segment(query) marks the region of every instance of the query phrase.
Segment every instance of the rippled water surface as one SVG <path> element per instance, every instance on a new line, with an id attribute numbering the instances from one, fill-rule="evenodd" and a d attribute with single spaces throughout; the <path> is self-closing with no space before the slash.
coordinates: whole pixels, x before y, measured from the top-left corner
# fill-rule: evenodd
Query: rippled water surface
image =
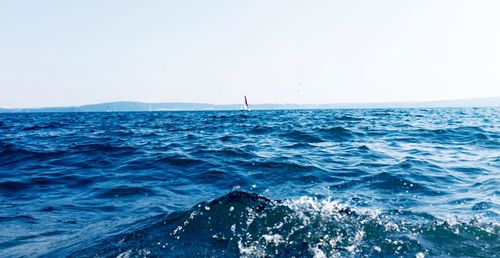
<path id="1" fill-rule="evenodd" d="M 197 257 L 280 257 L 395 256 L 399 257 L 458 256 L 496 257 L 500 255 L 500 109 L 376 109 L 372 110 L 322 110 L 300 111 L 92 113 L 0 114 L 0 257 L 34 256 L 57 257 L 143 257 L 174 256 Z"/>

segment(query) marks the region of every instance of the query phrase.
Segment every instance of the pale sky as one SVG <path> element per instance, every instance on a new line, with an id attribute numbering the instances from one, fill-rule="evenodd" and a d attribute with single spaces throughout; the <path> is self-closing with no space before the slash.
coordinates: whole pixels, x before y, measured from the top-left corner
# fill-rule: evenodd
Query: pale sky
<path id="1" fill-rule="evenodd" d="M 173 102 L 198 102 L 219 104 L 240 103 L 243 95 L 247 95 L 250 103 L 317 103 L 415 101 L 500 96 L 500 0 L 471 0 L 383 1 L 284 0 L 148 1 L 98 1 L 40 1 L 0 0 L 0 107 L 32 107 L 77 105 L 113 101 Z"/>

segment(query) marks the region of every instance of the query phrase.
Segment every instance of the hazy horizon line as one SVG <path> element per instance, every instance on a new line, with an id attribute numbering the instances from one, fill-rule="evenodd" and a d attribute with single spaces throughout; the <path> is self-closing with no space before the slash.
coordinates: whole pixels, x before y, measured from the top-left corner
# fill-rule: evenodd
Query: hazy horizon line
<path id="1" fill-rule="evenodd" d="M 372 105 L 395 104 L 418 104 L 446 102 L 464 101 L 483 100 L 499 98 L 500 100 L 500 96 L 491 96 L 489 97 L 479 97 L 465 98 L 445 99 L 427 100 L 405 101 L 396 101 L 374 102 L 341 102 L 319 103 L 281 103 L 277 102 L 273 103 L 253 103 L 250 101 L 249 105 L 286 105 L 309 106 L 317 106 L 340 105 Z M 95 105 L 99 105 L 117 103 L 130 103 L 153 104 L 196 104 L 218 106 L 224 106 L 241 105 L 241 103 L 234 103 L 222 104 L 203 102 L 173 101 L 159 102 L 135 101 L 131 100 L 119 100 L 115 101 L 95 102 L 93 103 L 76 105 L 54 106 L 25 107 L 0 107 L 0 109 L 9 110 L 19 110 L 40 109 L 63 108 L 75 108 Z"/>

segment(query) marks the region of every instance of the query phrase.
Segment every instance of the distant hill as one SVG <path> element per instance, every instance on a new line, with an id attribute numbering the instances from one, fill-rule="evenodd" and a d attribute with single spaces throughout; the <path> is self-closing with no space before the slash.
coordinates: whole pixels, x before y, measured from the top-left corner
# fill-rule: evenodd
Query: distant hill
<path id="1" fill-rule="evenodd" d="M 86 105 L 81 106 L 59 107 L 33 108 L 7 109 L 0 109 L 0 112 L 72 112 L 104 112 L 137 111 L 165 111 L 188 110 L 214 110 L 223 109 L 221 110 L 239 109 L 239 105 L 218 105 L 199 103 L 153 103 L 131 102 L 111 102 L 109 103 L 105 103 Z"/>
<path id="2" fill-rule="evenodd" d="M 139 111 L 174 111 L 207 110 L 240 110 L 240 104 L 219 105 L 202 103 L 154 103 L 132 102 L 111 102 L 109 103 L 94 104 L 81 106 L 61 107 L 31 108 L 9 109 L 4 109 L 0 108 L 0 112 L 4 113 L 19 112 L 104 112 Z M 250 105 L 250 109 L 260 110 L 309 109 L 335 109 L 358 108 L 433 108 L 456 107 L 500 107 L 500 97 L 489 97 L 487 98 L 480 98 L 452 100 L 417 102 L 398 102 L 376 103 L 345 103 L 323 104 L 260 104 Z"/>

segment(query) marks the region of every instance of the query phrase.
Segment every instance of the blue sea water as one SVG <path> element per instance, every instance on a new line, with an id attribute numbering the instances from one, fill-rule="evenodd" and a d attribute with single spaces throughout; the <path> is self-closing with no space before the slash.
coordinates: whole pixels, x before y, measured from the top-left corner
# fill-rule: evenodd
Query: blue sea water
<path id="1" fill-rule="evenodd" d="M 408 109 L 190 112 L 64 113 L 0 114 L 0 257 L 167 257 L 174 256 L 197 257 L 439 257 L 495 257 L 500 255 L 500 108 L 475 109 Z"/>

